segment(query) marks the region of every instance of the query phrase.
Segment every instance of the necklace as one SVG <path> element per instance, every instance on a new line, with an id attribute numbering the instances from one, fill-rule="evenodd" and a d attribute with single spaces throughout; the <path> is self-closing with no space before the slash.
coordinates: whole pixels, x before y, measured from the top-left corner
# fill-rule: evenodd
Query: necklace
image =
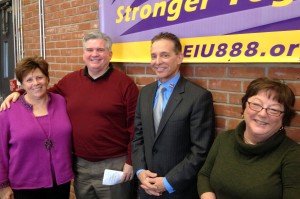
<path id="1" fill-rule="evenodd" d="M 253 145 L 257 144 L 253 142 L 248 139 L 247 140 L 244 134 L 243 140 L 245 144 Z"/>
<path id="2" fill-rule="evenodd" d="M 42 131 L 46 138 L 43 143 L 46 150 L 50 151 L 54 146 L 54 142 L 52 138 L 51 137 L 51 125 L 50 118 L 49 114 L 45 115 L 46 116 L 41 116 L 37 117 L 33 114 L 34 119 Z M 31 111 L 33 111 L 33 105 L 28 103 L 25 99 L 25 94 L 27 93 L 24 93 L 21 97 L 20 99 L 22 104 L 26 107 L 25 108 Z M 48 126 L 48 129 L 45 129 L 46 126 Z"/>
<path id="3" fill-rule="evenodd" d="M 50 132 L 51 134 L 50 127 L 50 117 L 49 115 L 45 115 L 47 116 L 36 117 L 37 122 L 42 130 L 44 134 L 46 137 L 46 139 L 44 141 L 44 146 L 46 150 L 50 151 L 54 146 L 54 142 L 51 137 L 50 134 L 51 136 Z M 48 129 L 44 128 L 48 126 Z"/>
<path id="4" fill-rule="evenodd" d="M 46 139 L 44 141 L 44 146 L 46 150 L 50 151 L 54 146 L 54 142 L 52 138 L 51 139 L 50 122 L 50 117 L 49 115 L 45 115 L 47 116 L 36 117 L 37 122 L 42 130 L 44 134 L 46 137 Z M 48 129 L 44 129 L 46 128 L 44 127 L 48 126 Z M 48 130 L 48 133 L 47 131 Z"/>
<path id="5" fill-rule="evenodd" d="M 44 145 L 47 150 L 51 150 L 54 146 L 53 140 L 50 138 L 46 138 L 44 142 Z"/>

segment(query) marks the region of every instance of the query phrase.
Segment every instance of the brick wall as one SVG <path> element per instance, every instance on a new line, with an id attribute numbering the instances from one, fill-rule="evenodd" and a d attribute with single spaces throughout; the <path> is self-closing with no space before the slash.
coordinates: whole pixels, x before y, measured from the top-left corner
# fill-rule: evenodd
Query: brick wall
<path id="1" fill-rule="evenodd" d="M 215 64 L 184 64 L 181 68 L 182 73 L 190 80 L 208 89 L 213 93 L 216 116 L 216 125 L 218 132 L 235 127 L 241 118 L 241 109 L 240 100 L 249 82 L 255 78 L 261 76 L 266 76 L 284 79 L 288 85 L 292 87 L 297 96 L 296 109 L 300 114 L 300 64 L 279 63 L 273 64 L 258 63 L 252 64 L 222 64 L 219 63 Z M 98 30 L 98 0 L 67 0 L 63 1 L 57 0 L 45 0 L 45 22 L 46 44 L 46 59 L 50 65 L 51 82 L 54 83 L 66 74 L 72 71 L 83 67 L 82 54 L 82 44 L 81 39 L 85 33 Z M 38 0 L 23 0 L 23 20 L 24 42 L 25 56 L 39 55 L 39 35 L 38 12 Z M 154 74 L 147 64 L 125 63 L 127 64 L 118 63 L 117 66 L 121 68 L 141 87 L 156 80 Z M 293 121 L 291 126 L 288 130 L 288 135 L 295 140 L 300 142 L 300 115 L 298 115 Z"/>
<path id="2" fill-rule="evenodd" d="M 213 96 L 216 115 L 216 123 L 217 131 L 221 132 L 227 129 L 235 128 L 237 124 L 241 121 L 241 98 L 244 94 L 249 83 L 258 76 L 268 76 L 283 79 L 293 90 L 297 96 L 296 103 L 296 109 L 299 115 L 292 121 L 291 127 L 287 128 L 288 135 L 296 141 L 300 142 L 300 72 L 300 64 L 275 63 L 271 64 L 228 64 L 218 63 L 216 64 L 182 64 L 181 71 L 185 77 L 198 84 L 206 88 L 212 92 Z M 123 64 L 127 74 L 132 77 L 138 86 L 141 87 L 155 80 L 155 75 L 152 71 L 151 68 L 144 64 Z"/>
<path id="3" fill-rule="evenodd" d="M 66 74 L 77 69 L 82 68 L 83 64 L 82 57 L 82 39 L 85 34 L 92 31 L 98 30 L 98 0 L 67 0 L 63 1 L 57 0 L 45 0 L 44 11 L 45 24 L 46 58 L 50 65 L 51 82 L 54 83 Z M 38 0 L 22 0 L 24 47 L 24 56 L 40 55 L 39 44 L 39 23 Z"/>

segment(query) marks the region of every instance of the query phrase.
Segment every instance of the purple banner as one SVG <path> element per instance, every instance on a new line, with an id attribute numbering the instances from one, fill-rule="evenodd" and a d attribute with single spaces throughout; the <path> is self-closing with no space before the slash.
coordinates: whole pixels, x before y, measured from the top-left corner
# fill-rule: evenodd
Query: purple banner
<path id="1" fill-rule="evenodd" d="M 115 42 L 147 41 L 154 35 L 162 31 L 170 31 L 182 38 L 223 35 L 242 33 L 248 33 L 269 31 L 300 30 L 300 2 L 296 0 L 284 0 L 280 1 L 272 0 L 264 0 L 253 2 L 249 0 L 207 0 L 203 1 L 173 0 L 165 0 L 167 1 L 156 0 L 99 0 L 100 26 L 100 30 L 110 35 Z M 281 3 L 280 5 L 275 7 L 276 3 Z"/>

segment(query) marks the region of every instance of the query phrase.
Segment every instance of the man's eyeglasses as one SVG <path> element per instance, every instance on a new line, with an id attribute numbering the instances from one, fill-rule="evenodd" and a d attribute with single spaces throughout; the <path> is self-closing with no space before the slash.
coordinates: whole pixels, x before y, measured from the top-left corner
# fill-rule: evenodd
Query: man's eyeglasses
<path id="1" fill-rule="evenodd" d="M 250 109 L 254 111 L 259 112 L 264 109 L 265 109 L 268 115 L 280 117 L 279 116 L 283 113 L 285 112 L 283 111 L 271 108 L 265 108 L 260 105 L 261 104 L 254 103 L 247 101 L 248 104 Z"/>

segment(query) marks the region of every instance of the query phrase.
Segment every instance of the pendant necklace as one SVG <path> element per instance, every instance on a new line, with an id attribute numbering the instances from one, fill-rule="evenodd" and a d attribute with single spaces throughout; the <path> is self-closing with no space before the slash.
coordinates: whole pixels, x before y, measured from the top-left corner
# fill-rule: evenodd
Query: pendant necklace
<path id="1" fill-rule="evenodd" d="M 38 126 L 39 126 L 43 133 L 46 137 L 43 144 L 44 144 L 45 149 L 49 151 L 54 147 L 54 142 L 52 138 L 51 140 L 51 124 L 49 112 L 48 113 L 48 114 L 44 116 L 39 116 L 37 117 L 33 114 L 34 119 L 36 122 Z M 26 107 L 25 108 L 33 112 L 33 106 L 27 102 L 26 103 L 25 96 L 26 93 L 24 93 L 21 97 L 20 99 L 22 104 Z M 47 129 L 43 127 L 47 127 L 48 125 L 48 132 L 47 134 Z"/>
<path id="2" fill-rule="evenodd" d="M 44 141 L 44 145 L 47 150 L 51 150 L 53 148 L 54 144 L 52 139 L 48 138 Z"/>
<path id="3" fill-rule="evenodd" d="M 35 117 L 38 124 L 46 137 L 46 139 L 44 141 L 44 146 L 46 150 L 50 151 L 54 146 L 54 142 L 52 138 L 51 137 L 51 133 L 50 116 L 48 115 L 44 115 L 46 116 Z M 45 127 L 47 127 L 48 125 L 48 133 L 47 130 Z"/>

